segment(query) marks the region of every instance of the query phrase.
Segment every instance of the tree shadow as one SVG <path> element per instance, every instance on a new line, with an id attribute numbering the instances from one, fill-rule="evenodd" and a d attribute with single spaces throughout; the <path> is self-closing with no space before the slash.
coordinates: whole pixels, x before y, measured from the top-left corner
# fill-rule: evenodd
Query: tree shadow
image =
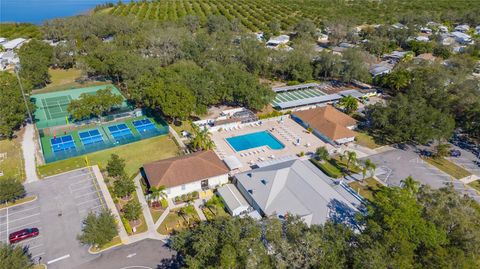
<path id="1" fill-rule="evenodd" d="M 183 258 L 178 254 L 174 254 L 176 255 L 173 255 L 169 258 L 162 259 L 160 262 L 161 263 L 157 265 L 156 269 L 174 269 L 181 268 L 186 265 L 185 264 Z"/>

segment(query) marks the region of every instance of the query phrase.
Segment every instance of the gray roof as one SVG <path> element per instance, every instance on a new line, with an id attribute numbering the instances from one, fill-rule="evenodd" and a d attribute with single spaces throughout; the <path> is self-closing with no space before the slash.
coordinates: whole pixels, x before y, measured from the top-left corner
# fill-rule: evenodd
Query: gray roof
<path id="1" fill-rule="evenodd" d="M 316 104 L 337 101 L 343 97 L 338 94 L 328 94 L 330 95 L 325 95 L 308 98 L 290 101 L 277 103 L 277 106 L 281 109 L 285 109 L 289 108 Z"/>
<path id="2" fill-rule="evenodd" d="M 238 160 L 238 158 L 233 155 L 232 155 L 222 159 L 229 168 L 231 170 L 237 169 L 243 167 L 242 163 Z"/>
<path id="3" fill-rule="evenodd" d="M 365 95 L 360 92 L 356 90 L 347 90 L 339 92 L 340 95 L 345 96 L 353 96 L 353 97 L 358 99 L 363 97 Z"/>
<path id="4" fill-rule="evenodd" d="M 300 216 L 308 225 L 313 224 L 323 224 L 329 219 L 338 222 L 355 225 L 355 216 L 358 211 L 356 207 L 361 205 L 360 201 L 347 193 L 342 194 L 334 189 L 335 184 L 334 180 L 325 175 L 317 168 L 308 161 L 293 160 L 257 169 L 236 175 L 237 183 L 241 184 L 265 215 L 277 215 L 284 216 L 287 214 L 292 214 Z"/>
<path id="5" fill-rule="evenodd" d="M 315 87 L 317 87 L 320 85 L 316 83 L 305 83 L 307 84 L 302 84 L 289 86 L 275 87 L 271 89 L 275 92 L 282 92 L 286 91 L 303 89 Z"/>
<path id="6" fill-rule="evenodd" d="M 248 203 L 236 187 L 232 184 L 226 184 L 221 187 L 217 189 L 218 194 L 221 196 L 225 203 L 228 208 L 232 211 L 233 211 L 239 208 L 243 208 L 245 210 L 249 208 L 250 206 Z"/>

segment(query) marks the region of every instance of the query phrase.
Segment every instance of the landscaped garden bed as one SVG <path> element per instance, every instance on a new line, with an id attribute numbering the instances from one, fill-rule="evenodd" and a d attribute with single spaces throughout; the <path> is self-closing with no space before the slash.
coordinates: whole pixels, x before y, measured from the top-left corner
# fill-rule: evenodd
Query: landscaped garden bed
<path id="1" fill-rule="evenodd" d="M 199 198 L 199 193 L 196 191 L 189 193 L 179 196 L 175 197 L 173 201 L 174 201 L 175 204 L 179 204 L 189 202 Z"/>
<path id="2" fill-rule="evenodd" d="M 196 212 L 192 205 L 188 205 L 183 208 L 177 209 L 170 211 L 165 219 L 157 230 L 161 234 L 167 235 L 173 233 L 178 232 L 186 228 L 191 227 L 195 225 L 200 221 L 199 217 Z"/>

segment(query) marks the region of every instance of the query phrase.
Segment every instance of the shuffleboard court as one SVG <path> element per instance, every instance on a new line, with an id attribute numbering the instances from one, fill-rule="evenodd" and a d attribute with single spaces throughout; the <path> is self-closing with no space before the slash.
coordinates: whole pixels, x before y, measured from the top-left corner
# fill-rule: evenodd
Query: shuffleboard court
<path id="1" fill-rule="evenodd" d="M 75 143 L 71 135 L 67 135 L 65 136 L 52 138 L 50 142 L 51 142 L 51 144 L 53 152 L 59 152 L 66 151 L 75 150 Z"/>
<path id="2" fill-rule="evenodd" d="M 115 139 L 117 143 L 120 143 L 125 140 L 133 139 L 134 137 L 131 131 L 126 124 L 122 123 L 117 125 L 109 126 L 108 129 L 113 138 Z"/>
<path id="3" fill-rule="evenodd" d="M 87 146 L 95 144 L 103 144 L 104 142 L 102 135 L 97 129 L 93 129 L 95 130 L 92 130 L 81 132 L 78 133 L 81 141 L 84 146 Z"/>
<path id="4" fill-rule="evenodd" d="M 143 119 L 141 120 L 133 121 L 132 123 L 139 133 L 142 134 L 149 133 L 157 130 L 156 126 L 148 119 Z"/>

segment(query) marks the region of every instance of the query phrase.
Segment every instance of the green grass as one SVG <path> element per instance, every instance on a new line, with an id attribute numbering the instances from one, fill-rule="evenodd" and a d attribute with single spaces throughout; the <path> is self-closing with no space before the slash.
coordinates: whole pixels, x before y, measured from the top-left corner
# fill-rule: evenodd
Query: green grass
<path id="1" fill-rule="evenodd" d="M 223 206 L 216 205 L 214 209 L 212 210 L 208 209 L 210 208 L 203 207 L 202 210 L 207 220 L 212 220 L 216 218 L 223 218 L 230 217 L 230 216 L 225 210 Z"/>
<path id="2" fill-rule="evenodd" d="M 343 175 L 340 169 L 339 169 L 334 165 L 328 161 L 325 161 L 322 163 L 314 159 L 309 160 L 323 172 L 329 176 L 335 178 L 339 178 L 343 176 Z"/>
<path id="3" fill-rule="evenodd" d="M 375 149 L 379 147 L 381 147 L 381 145 L 377 144 L 373 138 L 373 137 L 365 133 L 358 132 L 355 138 L 356 143 L 360 145 L 371 149 Z"/>
<path id="4" fill-rule="evenodd" d="M 158 220 L 165 210 L 161 209 L 157 210 L 151 209 L 153 208 L 150 208 L 150 212 L 152 216 L 152 218 L 155 224 L 157 220 Z"/>
<path id="5" fill-rule="evenodd" d="M 177 126 L 173 123 L 169 125 L 177 132 L 180 137 L 182 137 L 181 132 L 185 130 L 191 134 L 193 133 L 193 129 L 191 125 L 191 121 L 187 121 L 189 120 L 185 121 L 182 121 L 180 125 L 178 126 Z"/>
<path id="6" fill-rule="evenodd" d="M 147 226 L 145 218 L 143 214 L 143 212 L 140 216 L 139 221 L 140 219 L 141 223 L 140 225 L 136 227 L 136 232 L 133 234 L 138 234 L 146 232 L 148 230 L 148 226 Z M 139 204 L 139 199 L 136 192 L 135 192 L 133 196 L 134 196 L 133 199 L 135 199 Z"/>
<path id="7" fill-rule="evenodd" d="M 9 207 L 16 205 L 18 205 L 22 204 L 27 203 L 36 199 L 38 197 L 34 196 L 28 196 L 17 200 L 13 202 L 5 203 L 7 204 L 0 204 L 0 209 L 6 208 Z"/>
<path id="8" fill-rule="evenodd" d="M 156 160 L 168 158 L 176 156 L 178 153 L 178 148 L 172 139 L 166 135 L 143 140 L 133 143 L 108 149 L 88 154 L 87 155 L 91 165 L 98 164 L 102 169 L 106 166 L 111 154 L 115 153 L 125 160 L 126 165 L 125 170 L 128 175 L 132 175 L 136 174 L 141 166 L 146 163 Z M 49 176 L 68 171 L 86 166 L 84 156 L 78 156 L 72 158 L 52 163 L 38 167 L 38 172 L 41 177 Z"/>
<path id="9" fill-rule="evenodd" d="M 373 178 L 366 178 L 363 183 L 358 181 L 350 182 L 349 185 L 352 189 L 356 191 L 359 195 L 366 199 L 370 201 L 373 201 L 374 197 L 374 193 L 382 187 L 383 185 Z"/>
<path id="10" fill-rule="evenodd" d="M 157 230 L 160 234 L 168 235 L 174 232 L 178 232 L 188 228 L 188 226 L 184 218 L 178 214 L 178 208 L 177 210 L 173 210 L 169 212 L 169 213 Z M 190 221 L 190 225 L 193 225 L 194 222 L 199 220 L 199 218 L 196 212 L 189 217 L 191 217 Z M 168 226 L 168 231 L 167 229 Z"/>
<path id="11" fill-rule="evenodd" d="M 457 179 L 460 179 L 471 175 L 471 173 L 463 168 L 451 162 L 444 158 L 423 158 L 426 162 L 436 167 L 440 170 L 444 172 Z"/>
<path id="12" fill-rule="evenodd" d="M 21 38 L 36 38 L 41 39 L 42 37 L 42 33 L 39 26 L 37 25 L 32 24 L 28 23 L 0 23 L 0 37 L 2 37 L 12 40 L 10 39 Z"/>
<path id="13" fill-rule="evenodd" d="M 468 183 L 469 186 L 477 190 L 477 192 L 479 192 L 480 194 L 480 180 L 475 180 L 477 181 L 474 181 L 470 183 Z"/>
<path id="14" fill-rule="evenodd" d="M 115 246 L 122 244 L 121 240 L 119 236 L 115 236 L 111 241 L 100 247 L 99 248 L 93 247 L 89 248 L 94 252 L 98 252 L 109 248 Z"/>
<path id="15" fill-rule="evenodd" d="M 16 137 L 18 138 L 10 139 L 0 140 L 0 153 L 7 153 L 6 159 L 0 160 L 0 169 L 4 174 L 4 176 L 0 176 L 0 180 L 7 178 L 14 178 L 19 180 L 23 182 L 25 179 L 25 175 L 23 161 L 23 154 L 21 148 L 21 137 Z"/>
<path id="16" fill-rule="evenodd" d="M 93 86 L 97 86 L 111 83 L 111 81 L 88 81 L 84 82 L 79 80 L 81 78 L 82 74 L 81 70 L 75 68 L 67 69 L 56 69 L 50 68 L 49 71 L 51 82 L 50 84 L 43 88 L 34 90 L 34 94 L 67 90 L 70 89 L 81 88 Z"/>

